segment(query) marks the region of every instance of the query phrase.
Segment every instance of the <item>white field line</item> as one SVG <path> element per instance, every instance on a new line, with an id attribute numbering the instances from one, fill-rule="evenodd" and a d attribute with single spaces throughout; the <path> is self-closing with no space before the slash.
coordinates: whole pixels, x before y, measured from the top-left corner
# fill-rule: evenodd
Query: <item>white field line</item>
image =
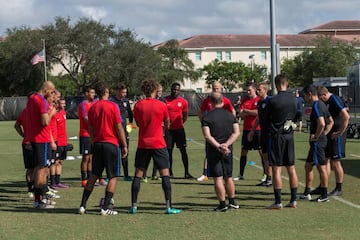
<path id="1" fill-rule="evenodd" d="M 360 205 L 353 203 L 342 198 L 337 196 L 333 196 L 332 198 L 349 206 L 360 209 Z M 192 140 L 193 143 L 199 145 L 204 146 L 204 143 L 203 143 L 196 141 Z M 262 167 L 258 165 L 249 165 L 255 167 L 261 170 L 262 170 Z M 286 176 L 282 175 L 282 178 L 288 181 L 290 179 Z M 303 187 L 305 187 L 305 184 L 301 182 L 299 182 L 299 185 Z M 352 156 L 360 158 L 360 155 L 349 154 Z M 240 161 L 240 159 L 239 158 L 234 156 L 233 158 L 238 161 Z"/>

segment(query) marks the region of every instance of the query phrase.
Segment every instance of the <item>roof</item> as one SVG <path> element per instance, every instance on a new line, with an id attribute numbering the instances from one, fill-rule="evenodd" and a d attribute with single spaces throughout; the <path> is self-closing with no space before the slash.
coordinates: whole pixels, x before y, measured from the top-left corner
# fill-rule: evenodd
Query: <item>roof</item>
<path id="1" fill-rule="evenodd" d="M 332 33 L 340 32 L 344 32 L 344 31 L 349 33 L 353 32 L 355 34 L 360 34 L 360 20 L 335 20 L 337 21 L 332 21 L 300 32 L 299 34 L 309 34 L 319 32 L 334 32 Z"/>
<path id="2" fill-rule="evenodd" d="M 254 34 L 250 35 L 244 34 L 224 34 L 222 35 L 196 35 L 179 41 L 179 47 L 186 49 L 195 49 L 224 48 L 268 48 L 270 45 L 270 35 L 262 34 L 264 35 Z M 295 48 L 308 47 L 315 46 L 314 42 L 318 36 L 318 34 L 277 34 L 276 37 L 276 41 L 282 48 L 288 47 Z M 335 38 L 344 41 L 350 41 L 357 37 L 357 39 L 360 39 L 360 34 L 356 36 L 352 35 L 348 38 L 344 35 Z M 154 46 L 155 50 L 156 49 L 164 45 L 167 42 L 164 42 Z"/>

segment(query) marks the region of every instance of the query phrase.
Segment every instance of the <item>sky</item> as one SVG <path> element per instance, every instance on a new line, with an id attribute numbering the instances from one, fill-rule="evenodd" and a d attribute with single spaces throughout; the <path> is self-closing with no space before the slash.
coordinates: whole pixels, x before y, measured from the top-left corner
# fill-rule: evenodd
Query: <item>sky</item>
<path id="1" fill-rule="evenodd" d="M 201 34 L 270 34 L 270 0 L 56 0 L 0 0 L 0 36 L 5 36 L 7 28 L 20 27 L 41 28 L 41 26 L 55 22 L 55 16 L 70 17 L 72 25 L 82 17 L 91 18 L 105 24 L 114 24 L 117 29 L 131 30 L 136 33 L 139 39 L 155 44 L 171 39 L 179 40 Z M 275 16 L 275 32 L 281 34 L 295 34 L 307 29 L 335 20 L 360 20 L 360 0 L 273 0 Z"/>

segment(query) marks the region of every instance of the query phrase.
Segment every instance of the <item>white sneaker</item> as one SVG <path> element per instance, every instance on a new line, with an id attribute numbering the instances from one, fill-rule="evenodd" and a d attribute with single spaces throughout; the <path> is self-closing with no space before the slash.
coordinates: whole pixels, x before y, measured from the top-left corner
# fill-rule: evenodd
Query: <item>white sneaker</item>
<path id="1" fill-rule="evenodd" d="M 262 182 L 266 181 L 267 175 L 265 173 L 259 181 Z"/>
<path id="2" fill-rule="evenodd" d="M 241 176 L 235 177 L 232 179 L 235 181 L 244 180 L 244 177 L 240 175 Z"/>
<path id="3" fill-rule="evenodd" d="M 55 199 L 59 199 L 60 197 L 60 195 L 58 195 L 52 192 L 53 191 L 48 191 L 47 193 L 46 191 L 46 195 L 48 198 Z"/>
<path id="4" fill-rule="evenodd" d="M 197 181 L 208 181 L 208 177 L 205 175 L 200 176 L 198 179 L 197 177 Z"/>
<path id="5" fill-rule="evenodd" d="M 101 209 L 100 214 L 104 216 L 111 215 L 117 215 L 118 213 L 119 212 L 109 209 L 105 209 L 107 210 Z"/>
<path id="6" fill-rule="evenodd" d="M 307 194 L 303 194 L 298 197 L 301 199 L 309 200 L 310 201 L 312 199 L 310 194 L 309 193 Z"/>
<path id="7" fill-rule="evenodd" d="M 86 211 L 84 207 L 82 205 L 79 209 L 79 214 L 82 214 L 80 215 L 85 214 Z"/>

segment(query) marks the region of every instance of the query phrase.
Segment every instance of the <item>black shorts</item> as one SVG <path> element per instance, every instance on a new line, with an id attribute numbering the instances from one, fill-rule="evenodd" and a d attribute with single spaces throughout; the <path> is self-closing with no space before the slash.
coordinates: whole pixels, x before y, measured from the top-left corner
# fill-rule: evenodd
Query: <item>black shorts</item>
<path id="1" fill-rule="evenodd" d="M 186 146 L 186 137 L 184 128 L 180 129 L 172 130 L 167 130 L 165 133 L 165 138 L 168 150 L 173 148 L 175 143 L 176 143 L 177 148 L 185 148 Z"/>
<path id="2" fill-rule="evenodd" d="M 145 170 L 148 168 L 151 158 L 153 158 L 155 166 L 160 170 L 169 168 L 169 156 L 168 152 L 166 148 L 160 149 L 143 149 L 137 148 L 135 159 L 135 168 Z"/>
<path id="3" fill-rule="evenodd" d="M 33 151 L 33 155 L 34 167 L 46 167 L 50 165 L 51 150 L 50 145 L 49 143 L 35 143 L 33 142 L 31 143 Z"/>
<path id="4" fill-rule="evenodd" d="M 92 145 L 91 138 L 89 137 L 80 137 L 79 142 L 79 144 L 80 154 L 85 155 L 92 154 Z"/>
<path id="5" fill-rule="evenodd" d="M 120 148 L 117 146 L 113 144 L 104 142 L 97 142 L 99 143 L 94 143 L 93 147 L 92 168 L 92 173 L 98 177 L 102 177 L 103 170 L 105 169 L 107 178 L 110 179 L 120 176 L 121 161 L 121 157 Z"/>
<path id="6" fill-rule="evenodd" d="M 207 147 L 207 159 L 209 172 L 209 176 L 212 177 L 219 177 L 224 176 L 222 177 L 227 178 L 232 177 L 233 167 L 233 161 L 232 146 L 231 149 L 231 154 L 227 156 L 222 154 L 216 149 L 212 147 Z"/>
<path id="7" fill-rule="evenodd" d="M 22 148 L 23 156 L 24 165 L 25 169 L 34 169 L 33 152 L 31 148 L 31 147 L 28 146 L 30 145 L 22 144 Z"/>
<path id="8" fill-rule="evenodd" d="M 326 165 L 325 150 L 327 142 L 325 141 L 316 141 L 314 142 L 310 142 L 310 147 L 307 158 L 306 162 L 317 166 L 320 165 Z"/>
<path id="9" fill-rule="evenodd" d="M 269 146 L 270 152 L 268 152 L 268 157 L 270 166 L 291 166 L 295 164 L 295 160 L 294 143 L 293 133 L 282 134 L 276 133 L 270 137 Z"/>
<path id="10" fill-rule="evenodd" d="M 262 153 L 268 153 L 270 151 L 269 148 L 269 137 L 270 139 L 268 132 L 261 131 L 260 142 L 261 142 L 260 145 Z"/>
<path id="11" fill-rule="evenodd" d="M 259 150 L 260 148 L 261 143 L 260 140 L 260 132 L 261 131 L 257 130 L 253 132 L 255 133 L 254 134 L 253 139 L 251 142 L 248 141 L 247 136 L 250 131 L 243 131 L 242 140 L 242 149 L 249 150 Z"/>
<path id="12" fill-rule="evenodd" d="M 67 153 L 66 146 L 58 146 L 56 152 L 56 158 L 54 159 L 59 160 L 66 160 L 67 156 Z"/>
<path id="13" fill-rule="evenodd" d="M 295 116 L 295 121 L 297 122 L 302 121 L 303 116 L 303 112 L 299 111 L 298 111 Z"/>
<path id="14" fill-rule="evenodd" d="M 328 140 L 327 145 L 325 150 L 325 154 L 326 158 L 330 158 L 330 160 L 337 160 L 341 159 L 345 157 L 345 150 L 346 138 L 346 134 L 345 132 L 342 136 L 338 137 L 335 139 L 331 139 L 330 134 L 328 134 Z"/>

